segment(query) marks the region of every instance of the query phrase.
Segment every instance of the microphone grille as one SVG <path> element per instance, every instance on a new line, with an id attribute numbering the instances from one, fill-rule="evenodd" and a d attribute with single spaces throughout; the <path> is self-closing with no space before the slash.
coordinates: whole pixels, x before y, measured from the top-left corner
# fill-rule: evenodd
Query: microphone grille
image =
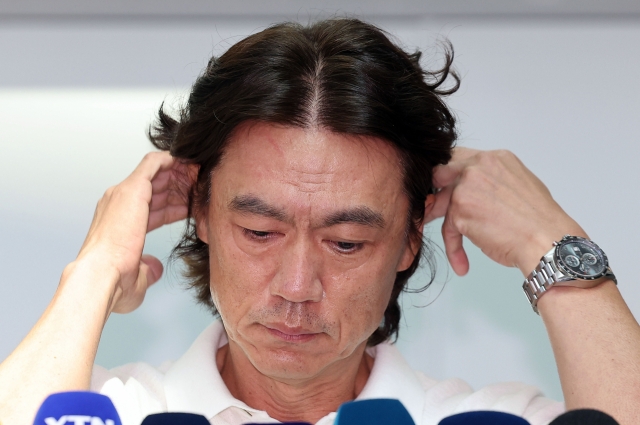
<path id="1" fill-rule="evenodd" d="M 518 416 L 504 412 L 494 411 L 473 411 L 456 414 L 448 417 L 441 420 L 438 425 L 520 425 L 531 425 L 528 421 Z"/>
<path id="2" fill-rule="evenodd" d="M 579 409 L 566 412 L 552 421 L 549 425 L 619 425 L 619 423 L 611 416 L 601 411 L 593 409 Z"/>
<path id="3" fill-rule="evenodd" d="M 148 415 L 143 421 L 141 425 L 210 425 L 209 421 L 202 415 L 190 413 L 171 412 L 169 413 L 161 413 Z"/>

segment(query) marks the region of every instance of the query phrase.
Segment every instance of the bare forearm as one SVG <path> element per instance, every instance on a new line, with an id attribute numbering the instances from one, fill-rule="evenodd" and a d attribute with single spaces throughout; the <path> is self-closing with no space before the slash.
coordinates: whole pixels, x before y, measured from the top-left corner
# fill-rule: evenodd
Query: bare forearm
<path id="1" fill-rule="evenodd" d="M 87 265 L 72 264 L 66 269 L 57 292 L 47 309 L 27 336 L 16 349 L 0 366 L 0 418 L 3 422 L 18 425 L 32 423 L 34 414 L 45 397 L 53 392 L 72 390 L 85 390 L 89 388 L 93 363 L 104 324 L 108 315 L 111 295 L 109 291 L 109 276 L 104 273 L 97 273 Z"/>
<path id="2" fill-rule="evenodd" d="M 558 287 L 541 297 L 538 307 L 548 331 L 556 360 L 567 408 L 572 409 L 589 407 L 604 411 L 612 415 L 623 425 L 637 424 L 640 412 L 640 330 L 638 324 L 629 310 L 613 281 L 607 281 L 597 287 L 589 289 Z"/>
<path id="3" fill-rule="evenodd" d="M 0 366 L 0 422 L 13 425 L 30 425 L 39 405 L 48 394 L 59 391 L 89 389 L 92 369 L 103 326 L 111 312 L 127 313 L 136 309 L 142 302 L 147 289 L 161 277 L 163 266 L 157 258 L 142 254 L 146 232 L 186 217 L 189 209 L 184 204 L 185 194 L 175 192 L 171 183 L 174 174 L 183 175 L 184 165 L 175 162 L 169 153 L 149 153 L 131 175 L 118 185 L 108 189 L 98 203 L 91 226 L 76 261 L 65 268 L 59 287 L 51 303 L 36 325 L 16 349 Z M 150 204 L 155 206 L 150 220 Z"/>
<path id="4" fill-rule="evenodd" d="M 439 190 L 433 204 L 425 203 L 426 210 L 433 208 L 425 217 L 427 221 L 437 217 L 445 216 L 442 232 L 448 258 L 456 274 L 466 274 L 469 265 L 462 243 L 464 235 L 496 262 L 508 266 L 517 266 L 526 278 L 540 264 L 541 258 L 553 248 L 555 241 L 561 241 L 564 235 L 589 238 L 582 228 L 555 202 L 546 186 L 511 153 L 503 151 L 485 152 L 456 148 L 451 162 L 434 170 L 434 183 Z M 591 282 L 577 278 L 566 281 L 573 286 L 555 286 L 541 296 L 537 306 L 547 328 L 556 359 L 567 408 L 591 407 L 613 414 L 621 424 L 630 425 L 640 423 L 640 328 L 626 305 L 614 283 L 610 280 L 589 289 Z"/>

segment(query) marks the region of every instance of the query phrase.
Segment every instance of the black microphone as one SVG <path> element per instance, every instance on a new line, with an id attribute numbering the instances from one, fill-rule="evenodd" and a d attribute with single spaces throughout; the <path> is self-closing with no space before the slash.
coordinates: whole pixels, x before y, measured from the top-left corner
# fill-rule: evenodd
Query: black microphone
<path id="1" fill-rule="evenodd" d="M 611 416 L 601 411 L 593 409 L 579 409 L 566 412 L 554 419 L 549 425 L 619 425 L 619 423 Z"/>
<path id="2" fill-rule="evenodd" d="M 528 421 L 518 416 L 507 413 L 495 411 L 471 411 L 449 416 L 441 420 L 438 425 L 531 425 Z"/>
<path id="3" fill-rule="evenodd" d="M 52 394 L 45 399 L 38 411 L 33 425 L 121 425 L 121 421 L 113 403 L 107 396 L 92 392 L 84 391 L 71 391 Z"/>
<path id="4" fill-rule="evenodd" d="M 174 412 L 168 413 L 161 413 L 148 415 L 140 425 L 210 425 L 209 421 L 202 415 L 190 413 L 178 413 Z"/>

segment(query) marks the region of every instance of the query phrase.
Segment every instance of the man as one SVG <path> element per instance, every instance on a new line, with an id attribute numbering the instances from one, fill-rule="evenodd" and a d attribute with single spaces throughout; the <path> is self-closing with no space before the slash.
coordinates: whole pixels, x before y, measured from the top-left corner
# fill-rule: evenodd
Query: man
<path id="1" fill-rule="evenodd" d="M 519 268 L 525 276 L 543 274 L 539 260 L 566 234 L 586 238 L 586 232 L 555 203 L 545 186 L 509 152 L 481 152 L 459 149 L 451 156 L 455 138 L 454 119 L 440 98 L 449 92 L 440 88 L 450 74 L 451 55 L 440 72 L 428 73 L 419 68 L 419 54 L 407 55 L 374 27 L 355 20 L 333 20 L 308 26 L 278 25 L 242 41 L 211 62 L 195 84 L 187 104 L 176 121 L 162 112 L 150 138 L 158 147 L 171 153 L 150 153 L 125 181 L 104 193 L 78 258 L 65 269 L 57 293 L 37 325 L 0 368 L 0 411 L 5 422 L 27 425 L 42 399 L 51 392 L 91 388 L 111 396 L 126 424 L 138 422 L 147 414 L 165 410 L 197 411 L 214 423 L 303 420 L 327 425 L 341 402 L 361 398 L 399 396 L 417 423 L 434 424 L 444 416 L 463 410 L 500 409 L 524 416 L 534 423 L 547 423 L 564 409 L 525 385 L 496 385 L 474 393 L 458 381 L 439 383 L 410 371 L 388 340 L 396 334 L 400 314 L 397 297 L 420 261 L 424 223 L 444 215 L 443 233 L 448 259 L 456 273 L 465 274 L 469 266 L 461 243 L 464 235 L 498 263 Z M 594 407 L 612 414 L 622 424 L 636 423 L 640 393 L 640 328 L 624 303 L 608 270 L 592 281 L 585 265 L 595 266 L 587 252 L 575 258 L 585 277 L 532 294 L 532 302 L 545 322 L 556 357 L 567 408 Z M 220 317 L 179 361 L 162 372 L 147 365 L 132 365 L 110 372 L 92 367 L 102 328 L 111 312 L 130 312 L 142 303 L 147 287 L 159 279 L 163 269 L 158 259 L 142 255 L 145 233 L 186 217 L 191 225 L 174 253 L 187 263 L 187 276 L 199 295 Z"/>

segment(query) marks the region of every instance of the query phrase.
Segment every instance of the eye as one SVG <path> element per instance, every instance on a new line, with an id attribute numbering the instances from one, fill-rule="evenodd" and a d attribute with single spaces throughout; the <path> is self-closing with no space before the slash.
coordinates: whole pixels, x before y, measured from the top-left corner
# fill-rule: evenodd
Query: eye
<path id="1" fill-rule="evenodd" d="M 349 254 L 354 253 L 358 251 L 363 247 L 363 243 L 346 242 L 336 241 L 332 241 L 332 243 L 337 251 L 338 251 L 342 253 Z"/>
<path id="2" fill-rule="evenodd" d="M 245 228 L 243 228 L 243 234 L 250 239 L 260 241 L 268 240 L 272 235 L 272 232 L 262 231 L 258 231 Z"/>

